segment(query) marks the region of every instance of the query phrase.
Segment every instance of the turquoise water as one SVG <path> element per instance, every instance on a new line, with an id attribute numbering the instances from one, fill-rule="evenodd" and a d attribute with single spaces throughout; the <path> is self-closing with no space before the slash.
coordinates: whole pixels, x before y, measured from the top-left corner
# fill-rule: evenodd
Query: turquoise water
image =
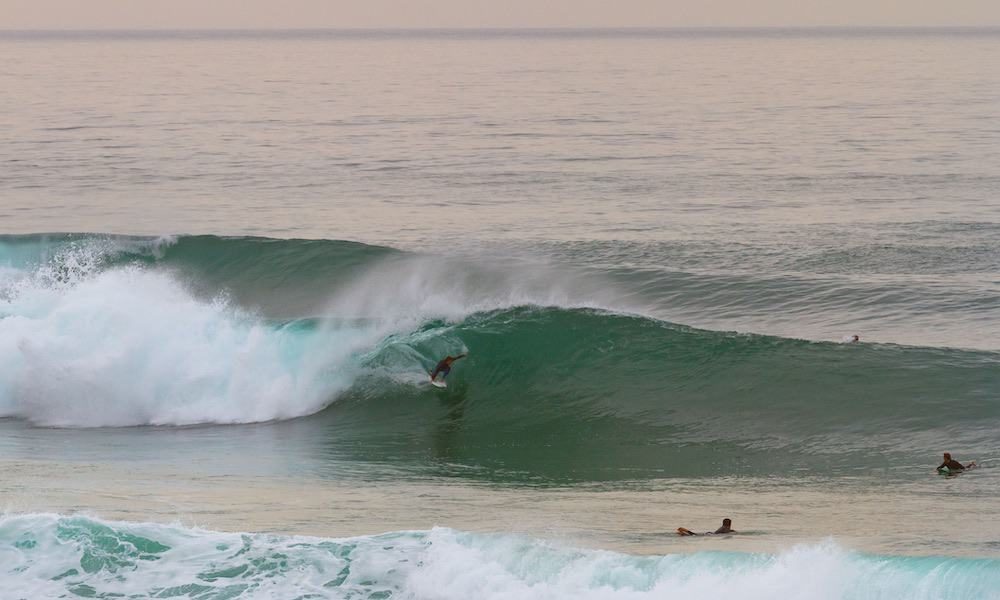
<path id="1" fill-rule="evenodd" d="M 0 149 L 0 465 L 0 578 L 13 597 L 350 598 L 700 597 L 795 598 L 996 598 L 1000 366 L 1000 207 L 996 199 L 1000 133 L 991 124 L 1000 94 L 1000 37 L 996 31 L 755 31 L 163 33 L 2 33 L 0 125 L 12 139 Z M 426 373 L 442 355 L 467 352 L 442 391 L 427 386 Z M 740 535 L 688 540 L 671 534 L 677 526 L 709 531 L 728 515 Z M 933 474 L 944 450 L 983 468 L 953 478 Z"/>
<path id="2" fill-rule="evenodd" d="M 12 597 L 137 597 L 219 599 L 245 597 L 382 599 L 396 597 L 474 598 L 716 598 L 721 591 L 731 598 L 812 598 L 817 596 L 832 598 L 995 598 L 1000 584 L 1000 565 L 996 560 L 888 557 L 850 552 L 830 542 L 792 548 L 778 555 L 705 552 L 677 555 L 635 557 L 612 552 L 579 550 L 512 535 L 474 535 L 443 528 L 343 539 L 331 539 L 222 533 L 151 524 L 130 524 L 51 515 L 27 515 L 0 520 L 5 575 L 15 574 Z"/>

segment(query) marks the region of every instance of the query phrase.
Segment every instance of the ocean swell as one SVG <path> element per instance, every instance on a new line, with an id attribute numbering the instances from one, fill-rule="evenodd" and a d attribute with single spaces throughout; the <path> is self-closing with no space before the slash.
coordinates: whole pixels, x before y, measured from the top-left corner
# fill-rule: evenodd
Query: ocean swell
<path id="1" fill-rule="evenodd" d="M 1000 452 L 991 433 L 1000 423 L 1000 353 L 873 344 L 845 344 L 696 329 L 644 315 L 614 284 L 536 263 L 482 264 L 342 242 L 206 238 L 149 239 L 66 236 L 53 240 L 30 236 L 4 239 L 0 255 L 0 415 L 49 426 L 78 427 L 247 423 L 310 417 L 327 437 L 361 460 L 407 465 L 450 464 L 553 479 L 581 480 L 770 473 L 800 470 L 847 473 L 874 468 L 870 454 L 894 464 L 919 464 L 943 449 L 989 457 Z M 428 386 L 426 373 L 442 355 L 469 352 L 456 366 L 444 391 Z M 295 297 L 317 310 L 306 314 L 274 300 Z"/>

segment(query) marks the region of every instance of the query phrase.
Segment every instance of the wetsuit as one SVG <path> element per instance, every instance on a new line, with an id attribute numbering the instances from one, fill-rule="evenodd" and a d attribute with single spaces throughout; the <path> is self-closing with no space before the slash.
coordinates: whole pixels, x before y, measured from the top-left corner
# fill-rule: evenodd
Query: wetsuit
<path id="1" fill-rule="evenodd" d="M 952 459 L 944 462 L 938 467 L 939 470 L 947 467 L 951 471 L 959 471 L 964 470 L 967 468 L 957 461 Z"/>
<path id="2" fill-rule="evenodd" d="M 431 374 L 431 379 L 434 380 L 438 374 L 441 374 L 443 380 L 450 372 L 450 357 L 440 360 Z"/>

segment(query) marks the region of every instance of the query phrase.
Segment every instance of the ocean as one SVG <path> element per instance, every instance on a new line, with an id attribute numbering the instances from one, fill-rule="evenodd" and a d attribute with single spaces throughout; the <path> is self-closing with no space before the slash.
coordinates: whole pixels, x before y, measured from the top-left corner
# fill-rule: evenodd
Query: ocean
<path id="1" fill-rule="evenodd" d="M 0 465 L 0 594 L 1 598 L 408 599 L 617 598 L 1000 599 L 1000 29 L 821 29 L 0 32 Z M 464 353 L 441 390 L 428 385 L 427 373 L 441 357 Z M 934 472 L 944 451 L 979 468 L 950 478 Z M 676 527 L 710 532 L 731 517 L 736 535 L 679 537 Z"/>

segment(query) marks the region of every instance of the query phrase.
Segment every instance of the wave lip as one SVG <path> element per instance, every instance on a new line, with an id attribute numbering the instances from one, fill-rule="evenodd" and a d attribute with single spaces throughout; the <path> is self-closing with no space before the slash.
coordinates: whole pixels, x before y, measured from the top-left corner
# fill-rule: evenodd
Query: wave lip
<path id="1" fill-rule="evenodd" d="M 33 514 L 0 516 L 0 584 L 13 598 L 97 597 L 288 598 L 319 597 L 325 598 L 532 599 L 691 599 L 727 597 L 738 600 L 776 598 L 811 600 L 888 598 L 985 599 L 1000 597 L 1000 561 L 993 559 L 879 556 L 851 552 L 831 541 L 796 546 L 776 555 L 717 552 L 636 556 L 601 550 L 581 550 L 518 535 L 469 533 L 443 528 L 340 539 L 218 532 L 157 524 L 114 522 L 78 516 Z"/>

